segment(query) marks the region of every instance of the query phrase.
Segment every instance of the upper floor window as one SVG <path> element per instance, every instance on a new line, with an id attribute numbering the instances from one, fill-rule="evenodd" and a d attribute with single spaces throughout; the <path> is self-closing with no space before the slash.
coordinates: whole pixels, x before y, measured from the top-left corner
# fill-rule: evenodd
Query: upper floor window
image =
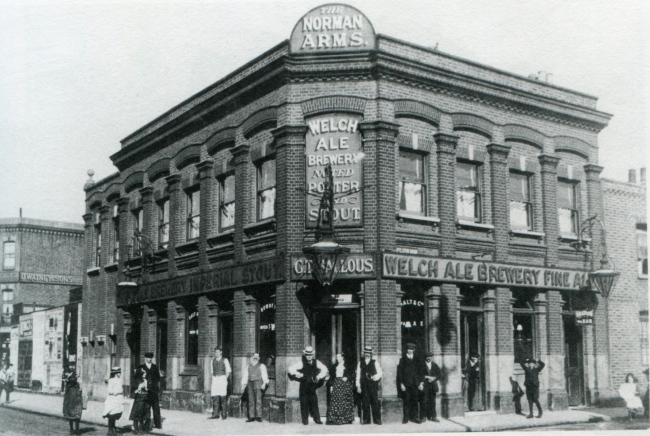
<path id="1" fill-rule="evenodd" d="M 399 155 L 399 177 L 398 175 L 399 191 L 398 198 L 401 211 L 422 215 L 426 215 L 426 184 L 425 167 L 424 163 L 425 159 L 424 155 L 412 151 L 400 150 Z"/>
<path id="2" fill-rule="evenodd" d="M 101 266 L 102 237 L 102 228 L 100 214 L 98 211 L 95 215 L 95 226 L 94 224 L 95 230 L 95 266 L 97 267 Z"/>
<path id="3" fill-rule="evenodd" d="M 169 242 L 169 227 L 170 223 L 169 208 L 169 200 L 164 200 L 158 203 L 158 247 L 162 249 L 167 247 Z"/>
<path id="4" fill-rule="evenodd" d="M 200 223 L 200 190 L 194 190 L 186 193 L 186 207 L 187 215 L 186 238 L 189 241 L 199 237 Z"/>
<path id="5" fill-rule="evenodd" d="M 221 231 L 228 229 L 234 226 L 235 222 L 235 177 L 234 174 L 223 178 L 220 182 L 220 196 L 219 200 L 220 228 Z"/>
<path id="6" fill-rule="evenodd" d="M 579 218 L 577 196 L 577 184 L 572 182 L 558 181 L 558 208 L 559 230 L 560 234 L 569 235 L 578 235 Z"/>
<path id="7" fill-rule="evenodd" d="M 456 193 L 457 205 L 457 215 L 458 219 L 470 221 L 479 223 L 482 222 L 481 187 L 481 166 L 479 165 L 467 162 L 458 162 L 456 169 L 457 189 Z"/>
<path id="8" fill-rule="evenodd" d="M 510 222 L 511 229 L 533 231 L 532 203 L 530 184 L 530 176 L 524 173 L 510 172 L 508 184 L 509 196 Z"/>
<path id="9" fill-rule="evenodd" d="M 142 234 L 143 230 L 144 213 L 142 208 L 133 211 L 133 226 L 134 234 Z M 140 249 L 139 242 L 139 238 L 134 238 L 133 242 L 134 246 L 134 256 Z"/>
<path id="10" fill-rule="evenodd" d="M 638 273 L 640 277 L 648 277 L 648 266 L 647 243 L 647 224 L 637 224 L 637 251 Z"/>
<path id="11" fill-rule="evenodd" d="M 275 159 L 269 159 L 260 164 L 257 169 L 257 203 L 258 219 L 261 220 L 275 216 L 276 181 L 276 163 Z"/>
<path id="12" fill-rule="evenodd" d="M 119 229 L 120 225 L 119 219 L 119 215 L 114 215 L 112 219 L 113 225 L 113 249 L 111 262 L 116 262 L 119 260 L 120 240 L 120 233 Z"/>
<path id="13" fill-rule="evenodd" d="M 4 243 L 3 252 L 4 257 L 3 258 L 3 269 L 15 269 L 15 241 L 8 241 Z"/>

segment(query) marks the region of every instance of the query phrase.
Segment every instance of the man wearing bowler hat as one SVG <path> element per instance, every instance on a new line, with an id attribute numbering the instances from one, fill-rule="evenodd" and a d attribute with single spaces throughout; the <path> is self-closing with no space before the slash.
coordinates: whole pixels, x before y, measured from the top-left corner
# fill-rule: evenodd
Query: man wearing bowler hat
<path id="1" fill-rule="evenodd" d="M 406 355 L 400 359 L 397 369 L 397 383 L 398 389 L 403 401 L 403 421 L 404 425 L 410 421 L 416 423 L 421 423 L 419 416 L 419 401 L 418 403 L 419 391 L 424 390 L 424 379 L 423 366 L 421 362 L 416 361 L 414 354 L 416 346 L 412 343 L 406 344 Z"/>
<path id="2" fill-rule="evenodd" d="M 441 372 L 439 367 L 433 360 L 434 353 L 427 351 L 423 369 L 424 373 L 423 397 L 423 401 L 421 413 L 421 421 L 430 420 L 430 421 L 439 422 L 436 411 L 436 395 L 439 389 L 438 382 L 441 376 Z"/>
<path id="3" fill-rule="evenodd" d="M 356 381 L 357 391 L 361 394 L 362 406 L 362 424 L 370 424 L 371 416 L 370 414 L 372 410 L 372 420 L 376 425 L 381 425 L 381 409 L 378 396 L 379 384 L 382 377 L 382 370 L 378 362 L 373 359 L 373 350 L 371 346 L 364 346 L 364 358 L 358 363 L 356 374 Z"/>
<path id="4" fill-rule="evenodd" d="M 328 377 L 328 369 L 319 361 L 315 359 L 315 353 L 313 347 L 307 346 L 304 351 L 301 361 L 293 365 L 288 372 L 291 379 L 300 382 L 299 395 L 302 421 L 304 425 L 308 425 L 308 420 L 310 414 L 316 424 L 322 424 L 318 407 L 318 402 L 316 390 L 320 385 L 322 381 Z"/>
<path id="5" fill-rule="evenodd" d="M 159 399 L 160 385 L 160 381 L 164 374 L 153 361 L 154 353 L 152 352 L 144 352 L 145 363 L 137 367 L 143 371 L 147 382 L 147 400 L 153 412 L 153 416 L 154 426 L 159 429 L 162 429 L 162 421 L 160 411 Z M 151 428 L 151 422 L 145 422 L 144 428 L 149 429 Z"/>

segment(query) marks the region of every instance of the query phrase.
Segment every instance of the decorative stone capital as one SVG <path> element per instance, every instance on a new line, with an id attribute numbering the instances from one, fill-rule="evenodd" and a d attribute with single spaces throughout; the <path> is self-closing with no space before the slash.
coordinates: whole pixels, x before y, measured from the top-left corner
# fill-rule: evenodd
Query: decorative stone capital
<path id="1" fill-rule="evenodd" d="M 121 197 L 115 202 L 118 206 L 118 212 L 120 215 L 124 213 L 128 213 L 129 199 L 128 197 Z"/>
<path id="2" fill-rule="evenodd" d="M 212 177 L 212 170 L 214 166 L 214 160 L 212 159 L 207 159 L 203 161 L 202 161 L 195 165 L 199 173 L 199 178 L 202 179 L 210 177 Z"/>
<path id="3" fill-rule="evenodd" d="M 437 148 L 436 153 L 445 153 L 449 154 L 456 155 L 456 149 L 460 136 L 452 134 L 439 132 L 433 135 L 436 143 Z"/>
<path id="4" fill-rule="evenodd" d="M 589 181 L 599 181 L 600 179 L 600 174 L 604 169 L 604 167 L 594 164 L 587 164 L 583 166 L 588 182 Z"/>
<path id="5" fill-rule="evenodd" d="M 399 132 L 399 124 L 382 120 L 375 120 L 373 121 L 367 121 L 359 123 L 359 128 L 363 135 L 364 140 L 382 140 L 394 142 Z"/>
<path id="6" fill-rule="evenodd" d="M 92 227 L 93 223 L 93 213 L 89 213 L 91 212 L 84 214 L 82 217 L 84 221 L 85 225 L 85 227 Z"/>
<path id="7" fill-rule="evenodd" d="M 251 146 L 248 144 L 241 144 L 230 150 L 230 151 L 234 159 L 234 164 L 237 165 L 247 163 L 250 158 L 250 154 Z"/>
<path id="8" fill-rule="evenodd" d="M 180 183 L 182 178 L 180 174 L 174 174 L 165 178 L 165 180 L 168 186 L 168 190 L 171 192 L 178 190 L 180 187 Z"/>
<path id="9" fill-rule="evenodd" d="M 106 221 L 110 219 L 110 215 L 111 209 L 109 205 L 103 205 L 98 208 L 98 210 L 100 214 L 100 220 L 102 221 Z"/>
<path id="10" fill-rule="evenodd" d="M 147 186 L 140 189 L 139 192 L 141 196 L 142 202 L 143 204 L 152 202 L 153 200 L 153 196 L 154 190 L 153 186 Z"/>
<path id="11" fill-rule="evenodd" d="M 557 173 L 557 166 L 561 159 L 557 155 L 547 154 L 541 154 L 537 156 L 540 163 L 542 172 L 548 172 Z"/>
<path id="12" fill-rule="evenodd" d="M 491 143 L 486 146 L 486 148 L 490 156 L 490 162 L 496 162 L 507 163 L 507 158 L 511 149 L 511 146 L 505 144 Z"/>
<path id="13" fill-rule="evenodd" d="M 276 149 L 289 145 L 300 145 L 305 146 L 305 138 L 308 128 L 306 125 L 283 125 L 271 131 L 276 141 Z"/>

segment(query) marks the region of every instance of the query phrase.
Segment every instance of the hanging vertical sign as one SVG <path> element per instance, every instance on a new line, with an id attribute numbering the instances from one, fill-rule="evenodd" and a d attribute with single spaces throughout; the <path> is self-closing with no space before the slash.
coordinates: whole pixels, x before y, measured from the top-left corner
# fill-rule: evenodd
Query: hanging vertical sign
<path id="1" fill-rule="evenodd" d="M 328 4 L 316 8 L 307 13 L 294 27 L 290 40 L 290 53 L 314 53 L 367 50 L 375 48 L 375 33 L 371 23 L 361 12 L 351 6 L 339 4 Z"/>
<path id="2" fill-rule="evenodd" d="M 307 206 L 307 227 L 315 227 L 318 220 L 319 206 L 325 187 L 325 169 L 328 164 L 332 164 L 334 198 L 333 223 L 335 227 L 349 227 L 362 226 L 362 201 L 361 184 L 362 166 L 361 135 L 359 127 L 362 117 L 348 114 L 332 114 L 315 117 L 307 121 L 308 129 L 306 136 L 306 178 L 308 195 L 306 196 Z"/>

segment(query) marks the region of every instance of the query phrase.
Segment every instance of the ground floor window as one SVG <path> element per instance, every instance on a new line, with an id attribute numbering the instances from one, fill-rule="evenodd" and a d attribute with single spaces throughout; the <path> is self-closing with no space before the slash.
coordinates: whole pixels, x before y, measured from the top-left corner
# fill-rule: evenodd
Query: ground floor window
<path id="1" fill-rule="evenodd" d="M 423 290 L 417 288 L 405 289 L 409 286 L 402 286 L 404 293 L 401 300 L 401 336 L 403 353 L 405 353 L 407 343 L 413 343 L 416 347 L 416 354 L 421 355 L 427 351 L 425 313 L 424 294 Z"/>
<path id="2" fill-rule="evenodd" d="M 260 305 L 259 328 L 259 351 L 261 360 L 266 366 L 269 377 L 273 378 L 275 374 L 276 346 L 276 307 L 274 299 L 269 300 Z"/>
<path id="3" fill-rule="evenodd" d="M 535 297 L 535 293 L 528 290 L 513 290 L 513 297 L 515 301 L 513 305 L 513 329 L 514 351 L 514 360 L 516 364 L 524 363 L 527 358 L 535 358 L 535 339 L 533 301 Z"/>
<path id="4" fill-rule="evenodd" d="M 186 337 L 187 341 L 186 358 L 186 365 L 198 365 L 199 322 L 199 315 L 198 311 L 195 307 L 194 310 L 189 312 L 187 318 L 187 332 Z"/>

